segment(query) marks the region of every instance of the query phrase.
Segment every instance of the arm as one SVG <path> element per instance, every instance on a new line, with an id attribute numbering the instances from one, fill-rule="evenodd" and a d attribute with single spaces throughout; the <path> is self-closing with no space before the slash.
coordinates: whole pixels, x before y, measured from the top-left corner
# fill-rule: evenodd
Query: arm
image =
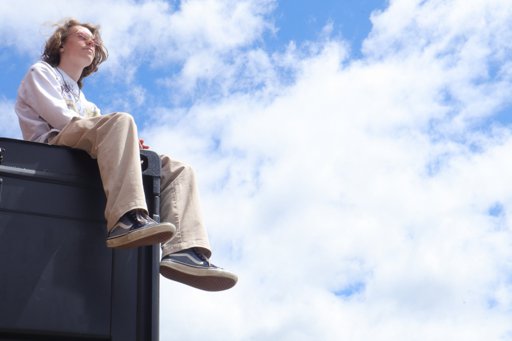
<path id="1" fill-rule="evenodd" d="M 20 99 L 52 127 L 60 130 L 75 116 L 80 116 L 76 112 L 68 108 L 65 100 L 61 92 L 61 85 L 51 67 L 39 62 L 33 66 L 24 78 L 19 90 L 19 95 Z"/>

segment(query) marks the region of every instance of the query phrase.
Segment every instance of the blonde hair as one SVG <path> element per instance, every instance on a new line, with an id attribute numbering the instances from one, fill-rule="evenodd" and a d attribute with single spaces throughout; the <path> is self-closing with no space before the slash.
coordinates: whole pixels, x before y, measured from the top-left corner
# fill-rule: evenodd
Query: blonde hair
<path id="1" fill-rule="evenodd" d="M 70 28 L 77 26 L 81 26 L 90 30 L 94 38 L 98 43 L 95 50 L 95 55 L 91 64 L 83 69 L 83 71 L 77 83 L 81 89 L 83 86 L 82 80 L 86 77 L 98 70 L 98 66 L 108 58 L 108 52 L 103 43 L 99 31 L 100 26 L 87 23 L 82 23 L 74 19 L 66 19 L 62 25 L 56 24 L 57 28 L 54 32 L 48 39 L 45 44 L 45 47 L 42 56 L 42 60 L 55 67 L 60 64 L 60 50 L 70 33 Z"/>

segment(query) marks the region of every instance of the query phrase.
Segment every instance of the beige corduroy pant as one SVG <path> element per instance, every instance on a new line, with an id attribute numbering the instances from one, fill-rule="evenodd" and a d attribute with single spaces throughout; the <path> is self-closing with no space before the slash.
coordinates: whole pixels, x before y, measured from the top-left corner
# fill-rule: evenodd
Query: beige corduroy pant
<path id="1" fill-rule="evenodd" d="M 136 124 L 131 115 L 123 112 L 89 118 L 74 117 L 59 133 L 48 140 L 48 144 L 66 146 L 83 150 L 97 160 L 102 181 L 106 196 L 105 216 L 108 230 L 112 229 L 119 219 L 127 212 L 134 209 L 142 209 L 147 211 L 140 164 L 140 150 Z M 194 172 L 191 167 L 179 161 L 172 160 L 167 156 L 161 155 L 161 220 L 176 225 L 177 231 L 172 240 L 165 242 L 162 246 L 162 256 L 192 247 L 201 248 L 207 257 L 211 255 L 210 247 L 207 234 L 202 222 L 199 204 L 199 199 Z"/>

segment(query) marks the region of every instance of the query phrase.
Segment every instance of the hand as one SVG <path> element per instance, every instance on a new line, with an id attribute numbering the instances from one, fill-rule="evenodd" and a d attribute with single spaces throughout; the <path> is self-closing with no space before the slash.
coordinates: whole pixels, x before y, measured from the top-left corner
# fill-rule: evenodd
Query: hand
<path id="1" fill-rule="evenodd" d="M 140 149 L 149 149 L 150 147 L 144 144 L 144 140 L 139 138 L 139 145 Z"/>

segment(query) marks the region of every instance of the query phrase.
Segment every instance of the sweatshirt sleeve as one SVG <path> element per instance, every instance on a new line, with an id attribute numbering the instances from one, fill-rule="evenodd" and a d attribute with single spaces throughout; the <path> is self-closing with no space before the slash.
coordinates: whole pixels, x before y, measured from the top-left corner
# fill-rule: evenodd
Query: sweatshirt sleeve
<path id="1" fill-rule="evenodd" d="M 60 130 L 75 116 L 79 116 L 76 112 L 68 108 L 61 91 L 61 85 L 54 73 L 47 65 L 39 63 L 32 66 L 22 82 L 19 91 L 19 97 L 53 128 Z"/>

